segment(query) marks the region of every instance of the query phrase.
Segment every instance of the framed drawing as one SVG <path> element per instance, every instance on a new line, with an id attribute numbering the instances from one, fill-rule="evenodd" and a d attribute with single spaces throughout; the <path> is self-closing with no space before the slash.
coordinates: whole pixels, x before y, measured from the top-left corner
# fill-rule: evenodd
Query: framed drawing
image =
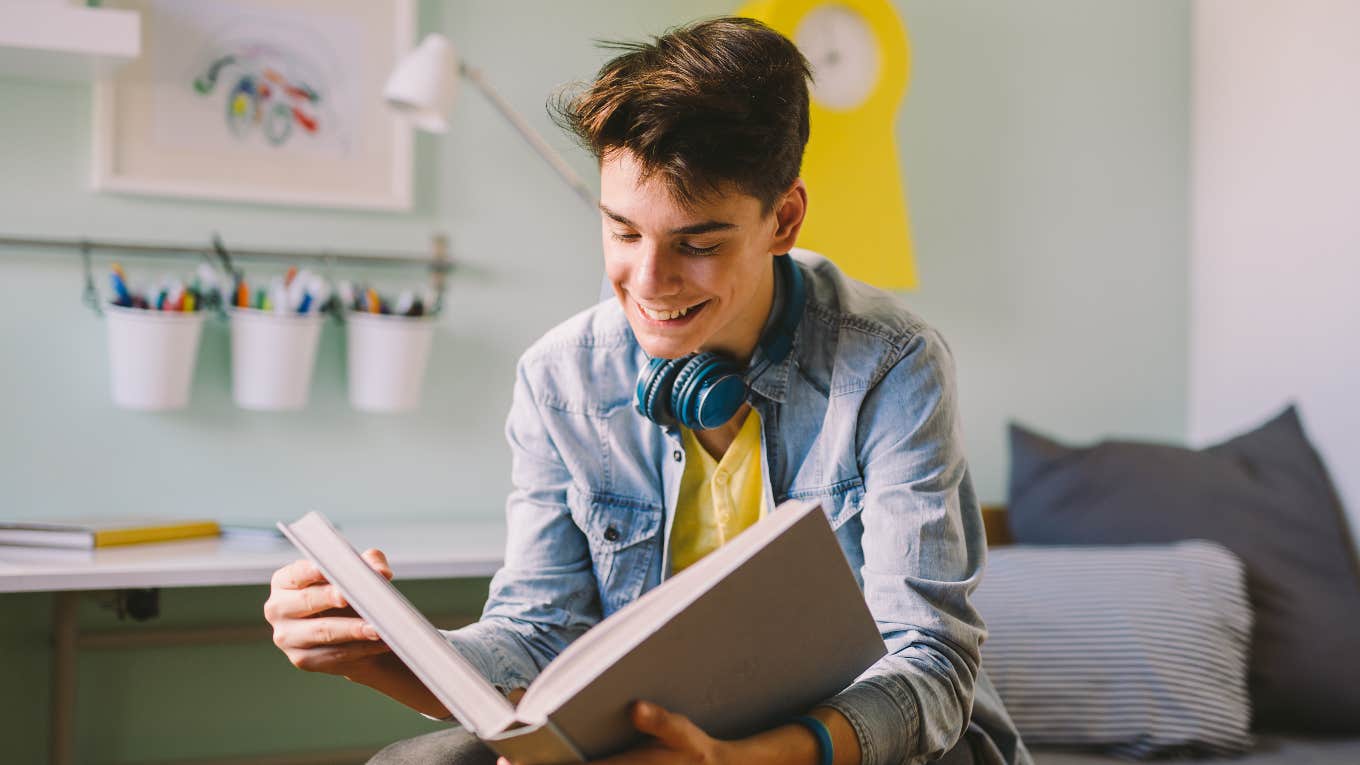
<path id="1" fill-rule="evenodd" d="M 413 46 L 415 0 L 120 0 L 104 4 L 140 10 L 143 24 L 143 56 L 95 84 L 94 99 L 93 187 L 104 191 L 311 206 L 404 210 L 411 207 L 412 129 L 386 109 L 381 92 L 390 69 Z"/>

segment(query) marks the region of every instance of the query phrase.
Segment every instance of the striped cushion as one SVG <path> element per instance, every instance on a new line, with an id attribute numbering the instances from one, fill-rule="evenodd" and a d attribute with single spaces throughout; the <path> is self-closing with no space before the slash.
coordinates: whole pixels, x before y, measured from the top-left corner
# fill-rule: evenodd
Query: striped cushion
<path id="1" fill-rule="evenodd" d="M 1185 753 L 1232 754 L 1249 748 L 1250 705 L 1246 685 L 1251 614 L 1241 560 L 1218 543 L 1196 540 L 1172 544 L 1113 547 L 1005 547 L 990 551 L 986 575 L 973 600 L 989 628 L 982 661 L 1028 745 L 1095 747 L 1126 758 Z"/>

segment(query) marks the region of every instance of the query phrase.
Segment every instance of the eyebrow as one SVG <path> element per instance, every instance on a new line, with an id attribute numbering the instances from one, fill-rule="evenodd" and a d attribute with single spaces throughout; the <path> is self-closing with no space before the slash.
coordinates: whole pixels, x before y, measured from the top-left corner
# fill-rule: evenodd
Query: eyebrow
<path id="1" fill-rule="evenodd" d="M 728 222 L 711 220 L 673 229 L 669 233 L 673 235 L 694 235 L 736 228 L 735 224 Z M 601 203 L 598 208 L 608 217 L 618 222 L 637 229 L 637 225 L 625 217 L 611 210 Z"/>

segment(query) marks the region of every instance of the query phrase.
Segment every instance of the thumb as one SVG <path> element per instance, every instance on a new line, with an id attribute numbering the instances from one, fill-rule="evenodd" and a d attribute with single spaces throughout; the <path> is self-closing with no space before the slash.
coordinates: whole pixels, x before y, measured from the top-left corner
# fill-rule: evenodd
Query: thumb
<path id="1" fill-rule="evenodd" d="M 634 704 L 633 715 L 635 727 L 640 731 L 657 739 L 672 749 L 694 749 L 696 734 L 700 731 L 685 716 L 671 712 L 656 704 L 644 701 L 639 701 Z"/>

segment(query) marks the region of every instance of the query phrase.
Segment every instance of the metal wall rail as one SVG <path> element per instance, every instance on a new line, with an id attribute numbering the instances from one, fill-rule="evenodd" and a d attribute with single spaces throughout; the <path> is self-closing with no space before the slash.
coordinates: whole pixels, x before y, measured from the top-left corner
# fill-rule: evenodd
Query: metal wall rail
<path id="1" fill-rule="evenodd" d="M 435 312 L 442 307 L 448 274 L 452 269 L 447 236 L 439 233 L 432 236 L 429 254 L 391 253 L 257 249 L 228 249 L 220 237 L 216 233 L 208 246 L 81 239 L 61 239 L 0 236 L 0 250 L 51 250 L 62 254 L 77 255 L 81 258 L 84 274 L 83 302 L 98 316 L 102 316 L 101 300 L 94 281 L 92 254 L 183 260 L 195 256 L 239 279 L 242 273 L 237 264 L 242 261 L 261 261 L 294 264 L 301 262 L 320 263 L 329 276 L 335 266 L 393 267 L 421 267 L 428 270 L 430 282 L 436 296 Z"/>
<path id="2" fill-rule="evenodd" d="M 209 245 L 173 245 L 161 243 L 129 242 L 91 239 L 59 239 L 0 236 L 0 248 L 54 250 L 72 255 L 101 254 L 184 259 L 186 255 L 196 255 L 215 263 L 224 251 L 233 260 L 257 260 L 287 263 L 306 261 L 338 265 L 343 264 L 369 266 L 423 266 L 438 274 L 447 273 L 452 267 L 448 252 L 448 240 L 444 234 L 436 234 L 431 239 L 430 251 L 425 254 L 399 253 L 363 253 L 323 250 L 316 251 L 272 249 L 232 248 L 228 251 L 220 238 L 215 236 Z"/>

